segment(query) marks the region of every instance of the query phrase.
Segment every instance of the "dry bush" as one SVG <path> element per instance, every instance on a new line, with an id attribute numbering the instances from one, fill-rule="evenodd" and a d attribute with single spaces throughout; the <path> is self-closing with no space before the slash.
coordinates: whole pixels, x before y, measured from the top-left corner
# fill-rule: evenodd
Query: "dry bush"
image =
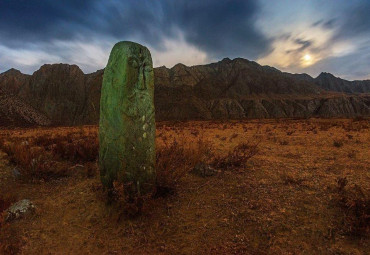
<path id="1" fill-rule="evenodd" d="M 156 187 L 152 194 L 146 195 L 142 195 L 128 196 L 125 191 L 131 188 L 132 183 L 124 184 L 118 181 L 113 183 L 114 188 L 108 194 L 108 198 L 109 202 L 116 202 L 120 209 L 126 216 L 133 217 L 140 215 L 152 198 L 164 197 L 174 193 L 180 181 L 197 163 L 208 161 L 211 157 L 211 148 L 208 142 L 200 138 L 196 141 L 183 138 L 169 143 L 165 143 L 161 146 L 157 146 L 156 153 Z"/>
<path id="2" fill-rule="evenodd" d="M 337 140 L 339 139 L 333 141 L 333 146 L 339 148 L 343 146 L 343 141 L 341 140 Z"/>
<path id="3" fill-rule="evenodd" d="M 33 146 L 27 141 L 20 142 L 20 141 L 11 142 L 5 143 L 1 149 L 8 155 L 10 162 L 16 165 L 16 171 L 19 171 L 19 177 L 24 180 L 41 179 L 48 180 L 54 178 L 64 177 L 68 175 L 67 171 L 63 165 L 53 159 L 52 153 L 47 151 L 42 147 Z"/>
<path id="4" fill-rule="evenodd" d="M 287 171 L 284 171 L 280 176 L 281 179 L 285 185 L 301 185 L 305 180 L 306 179 L 300 178 L 296 176 L 292 173 L 288 173 Z"/>
<path id="5" fill-rule="evenodd" d="M 356 185 L 348 185 L 348 181 L 346 177 L 342 178 L 337 178 L 337 191 L 338 189 L 337 198 L 338 204 L 341 210 L 344 214 L 344 218 L 343 222 L 342 229 L 345 233 L 357 237 L 367 236 L 370 232 L 370 199 L 369 194 L 364 191 L 360 186 Z"/>
<path id="6" fill-rule="evenodd" d="M 49 137 L 51 136 L 42 135 L 37 137 L 33 140 L 33 144 L 41 147 L 47 147 L 51 145 L 56 143 L 57 138 Z"/>
<path id="7" fill-rule="evenodd" d="M 283 146 L 287 145 L 290 143 L 286 140 L 281 140 L 280 142 L 279 140 L 279 144 Z"/>
<path id="8" fill-rule="evenodd" d="M 233 133 L 229 139 L 230 143 L 234 138 L 238 137 L 238 134 L 237 133 Z"/>
<path id="9" fill-rule="evenodd" d="M 50 161 L 48 158 L 44 149 L 40 147 L 31 147 L 28 142 L 22 142 L 20 143 L 16 142 L 8 143 L 4 145 L 2 149 L 7 153 L 11 162 L 17 165 L 17 167 L 22 177 L 32 178 L 35 177 L 41 177 L 49 167 Z"/>
<path id="10" fill-rule="evenodd" d="M 349 140 L 353 139 L 353 135 L 349 134 L 347 134 L 347 137 Z"/>
<path id="11" fill-rule="evenodd" d="M 63 140 L 58 140 L 53 149 L 54 156 L 58 156 L 66 160 L 77 162 L 88 162 L 95 161 L 98 156 L 99 145 L 97 137 L 90 136 L 92 137 L 86 137 L 75 140 L 69 140 L 71 139 Z"/>
<path id="12" fill-rule="evenodd" d="M 290 136 L 294 133 L 296 132 L 293 130 L 292 131 L 288 131 L 286 132 L 287 136 Z"/>
<path id="13" fill-rule="evenodd" d="M 210 161 L 212 153 L 212 149 L 209 143 L 201 138 L 195 141 L 183 138 L 179 140 L 175 140 L 171 143 L 166 143 L 162 146 L 158 146 L 156 153 L 157 190 L 158 195 L 162 195 L 160 193 L 173 192 L 181 179 L 187 173 L 198 163 Z"/>
<path id="14" fill-rule="evenodd" d="M 353 118 L 353 122 L 358 122 L 363 121 L 366 119 L 362 116 L 355 116 L 357 117 Z"/>
<path id="15" fill-rule="evenodd" d="M 355 159 L 356 157 L 356 151 L 355 150 L 351 150 L 351 151 L 347 153 L 348 158 L 350 158 Z"/>
<path id="16" fill-rule="evenodd" d="M 232 168 L 245 166 L 245 165 L 249 159 L 255 156 L 259 151 L 259 142 L 253 143 L 248 142 L 246 143 L 241 143 L 239 144 L 231 151 L 225 156 L 216 156 L 213 161 L 212 164 L 215 168 L 225 169 L 226 170 Z"/>

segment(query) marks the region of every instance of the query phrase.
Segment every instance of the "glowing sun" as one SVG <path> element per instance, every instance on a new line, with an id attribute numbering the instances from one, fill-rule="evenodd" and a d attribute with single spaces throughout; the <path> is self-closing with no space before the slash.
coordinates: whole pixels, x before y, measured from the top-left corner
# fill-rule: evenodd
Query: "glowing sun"
<path id="1" fill-rule="evenodd" d="M 301 61 L 301 65 L 304 67 L 312 65 L 315 62 L 313 58 L 310 54 L 306 54 L 302 56 Z"/>
<path id="2" fill-rule="evenodd" d="M 312 58 L 311 57 L 309 54 L 305 54 L 307 55 L 303 55 L 305 56 L 303 57 L 305 61 L 309 62 Z"/>

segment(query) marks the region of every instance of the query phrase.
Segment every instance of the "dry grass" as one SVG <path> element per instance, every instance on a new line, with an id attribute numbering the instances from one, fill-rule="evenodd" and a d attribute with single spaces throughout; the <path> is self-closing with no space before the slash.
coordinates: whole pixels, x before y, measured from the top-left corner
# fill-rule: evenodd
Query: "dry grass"
<path id="1" fill-rule="evenodd" d="M 369 207 L 370 181 L 369 168 L 370 124 L 367 119 L 351 120 L 271 120 L 157 123 L 157 193 L 143 204 L 142 214 L 132 218 L 122 213 L 123 208 L 116 205 L 108 205 L 100 182 L 96 163 L 97 149 L 97 127 L 23 129 L 15 130 L 0 130 L 0 146 L 5 150 L 7 145 L 13 144 L 13 149 L 9 149 L 9 156 L 0 153 L 0 198 L 9 202 L 4 194 L 16 196 L 17 200 L 27 198 L 32 200 L 37 207 L 36 214 L 32 217 L 5 224 L 0 232 L 0 250 L 4 253 L 41 254 L 209 254 L 365 254 L 369 249 Z M 37 155 L 48 155 L 45 161 L 55 161 L 63 177 L 44 172 L 57 170 L 53 167 L 47 169 L 37 168 L 36 175 L 52 176 L 43 181 L 47 177 L 33 178 L 40 181 L 26 182 L 14 178 L 12 174 L 14 167 L 24 165 L 26 170 Z M 199 162 L 210 164 L 219 170 L 216 175 L 204 178 L 187 173 Z M 135 214 L 139 209 L 132 206 L 130 214 Z M 334 146 L 336 139 L 344 144 L 339 147 Z"/>
<path id="2" fill-rule="evenodd" d="M 237 145 L 233 150 L 229 151 L 226 155 L 222 156 L 216 156 L 216 157 L 212 163 L 213 166 L 217 168 L 226 170 L 244 167 L 248 161 L 250 159 L 255 156 L 258 152 L 258 148 L 259 142 L 254 141 L 253 143 L 251 142 L 246 142 L 248 143 L 243 142 Z"/>
<path id="3" fill-rule="evenodd" d="M 341 230 L 346 234 L 351 236 L 360 237 L 367 236 L 370 231 L 370 197 L 363 188 L 358 185 L 348 184 L 348 181 L 346 177 L 342 178 L 338 178 L 337 181 L 338 187 L 337 202 L 342 211 L 344 215 L 343 224 Z"/>
<path id="4" fill-rule="evenodd" d="M 157 148 L 156 159 L 157 183 L 157 196 L 162 196 L 165 192 L 173 193 L 181 180 L 188 173 L 192 170 L 197 163 L 211 161 L 213 149 L 209 142 L 201 138 L 194 140 L 189 140 L 182 136 L 179 140 L 175 140 L 169 143 L 165 142 Z"/>

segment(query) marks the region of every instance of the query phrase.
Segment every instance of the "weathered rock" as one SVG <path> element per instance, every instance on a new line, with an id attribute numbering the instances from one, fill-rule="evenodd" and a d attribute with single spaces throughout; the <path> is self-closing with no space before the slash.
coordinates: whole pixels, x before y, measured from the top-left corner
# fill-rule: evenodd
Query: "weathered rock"
<path id="1" fill-rule="evenodd" d="M 28 84 L 30 76 L 22 73 L 18 70 L 12 68 L 12 69 L 0 74 L 0 88 L 3 92 L 4 94 L 13 95 L 17 95 L 22 87 L 26 86 Z"/>
<path id="2" fill-rule="evenodd" d="M 11 206 L 7 209 L 6 214 L 5 221 L 10 221 L 18 219 L 24 216 L 33 212 L 35 208 L 35 207 L 31 201 L 27 199 L 25 199 L 17 202 Z"/>
<path id="3" fill-rule="evenodd" d="M 333 75 L 329 73 L 322 72 L 316 79 L 315 77 L 315 83 L 320 87 L 324 89 L 329 91 L 333 91 L 349 93 L 370 93 L 370 80 L 358 81 L 349 81 L 336 77 Z"/>
<path id="4" fill-rule="evenodd" d="M 22 87 L 18 95 L 32 105 L 36 109 L 45 114 L 54 124 L 61 125 L 76 125 L 81 124 L 82 115 L 86 104 L 87 94 L 86 96 L 85 76 L 81 69 L 77 65 L 58 64 L 44 65 L 32 75 L 27 86 Z"/>
<path id="5" fill-rule="evenodd" d="M 130 42 L 119 42 L 112 49 L 104 75 L 101 97 L 100 109 L 99 137 L 100 141 L 99 162 L 102 182 L 106 187 L 111 188 L 115 180 L 119 180 L 125 184 L 125 188 L 129 196 L 148 193 L 154 188 L 155 174 L 155 123 L 154 100 L 154 79 L 151 56 L 149 50 L 145 47 L 136 43 Z"/>
<path id="6" fill-rule="evenodd" d="M 154 69 L 155 89 L 156 120 L 194 120 L 254 118 L 259 118 L 344 117 L 370 116 L 370 81 L 346 81 L 326 73 L 321 74 L 315 79 L 306 74 L 295 74 L 285 73 L 268 66 L 261 66 L 254 62 L 239 58 L 233 60 L 225 59 L 216 63 L 188 67 L 182 64 L 177 64 L 173 68 L 159 67 Z M 1 99 L 2 94 L 19 92 L 17 96 L 25 100 L 21 103 L 31 105 L 36 111 L 40 112 L 55 124 L 69 125 L 90 124 L 98 124 L 99 114 L 100 94 L 104 70 L 100 70 L 94 73 L 84 75 L 78 67 L 62 64 L 43 66 L 31 76 L 27 75 L 22 75 L 19 71 L 11 70 L 0 75 L 0 125 L 17 125 L 23 121 L 28 122 L 24 114 L 17 119 L 24 111 L 9 111 L 5 104 L 11 104 L 14 100 L 5 100 Z M 340 91 L 348 94 L 331 93 L 331 91 Z M 41 122 L 31 121 L 32 126 Z"/>
<path id="7" fill-rule="evenodd" d="M 47 116 L 25 102 L 17 96 L 4 94 L 2 95 L 0 90 L 0 126 L 5 126 L 9 127 L 14 126 L 46 126 L 52 123 Z"/>
<path id="8" fill-rule="evenodd" d="M 21 174 L 17 167 L 14 167 L 12 170 L 12 174 L 15 180 L 16 179 L 20 179 L 21 178 Z"/>

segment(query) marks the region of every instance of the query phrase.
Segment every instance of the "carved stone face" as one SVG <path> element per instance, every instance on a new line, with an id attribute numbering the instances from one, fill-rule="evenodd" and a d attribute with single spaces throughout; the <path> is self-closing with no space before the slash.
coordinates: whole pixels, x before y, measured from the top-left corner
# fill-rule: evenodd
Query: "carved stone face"
<path id="1" fill-rule="evenodd" d="M 137 44 L 122 42 L 113 48 L 110 60 L 111 65 L 106 67 L 110 70 L 109 74 L 107 69 L 104 75 L 108 76 L 104 78 L 109 79 L 108 75 L 112 76 L 112 85 L 117 95 L 118 104 L 124 104 L 123 111 L 122 113 L 130 117 L 142 117 L 143 113 L 148 110 L 146 101 L 152 101 L 152 96 L 154 96 L 154 78 L 151 55 L 147 48 Z"/>
<path id="2" fill-rule="evenodd" d="M 108 63 L 104 73 L 100 107 L 100 119 L 99 134 L 100 144 L 99 161 L 103 184 L 110 187 L 113 180 L 120 175 L 125 183 L 134 183 L 134 189 L 142 191 L 151 186 L 154 179 L 155 145 L 154 95 L 154 76 L 151 56 L 149 50 L 145 47 L 132 42 L 119 42 L 113 48 Z"/>

